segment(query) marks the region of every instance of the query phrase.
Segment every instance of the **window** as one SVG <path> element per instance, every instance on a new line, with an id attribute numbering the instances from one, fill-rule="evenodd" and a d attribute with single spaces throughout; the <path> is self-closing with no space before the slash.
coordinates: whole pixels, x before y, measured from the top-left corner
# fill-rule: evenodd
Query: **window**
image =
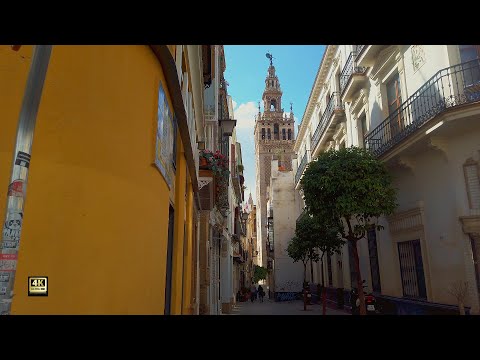
<path id="1" fill-rule="evenodd" d="M 470 61 L 479 58 L 480 50 L 480 46 L 478 45 L 459 45 L 460 54 L 460 58 L 462 63 Z"/>
<path id="2" fill-rule="evenodd" d="M 367 133 L 366 119 L 366 115 L 365 114 L 358 120 L 358 124 L 359 132 L 358 130 L 359 136 L 359 144 L 362 144 L 364 149 L 366 146 L 365 141 L 365 137 Z"/>
<path id="3" fill-rule="evenodd" d="M 422 258 L 420 240 L 415 240 L 398 243 L 398 248 L 400 267 L 401 277 L 403 288 L 403 296 L 406 297 L 426 299 L 426 289 Z"/>
<path id="4" fill-rule="evenodd" d="M 286 140 L 286 129 L 282 129 L 282 139 L 285 140 Z"/>
<path id="5" fill-rule="evenodd" d="M 265 128 L 262 128 L 261 131 L 261 137 L 263 141 L 265 138 Z"/>
<path id="6" fill-rule="evenodd" d="M 379 269 L 378 257 L 377 246 L 376 232 L 374 228 L 368 230 L 367 235 L 369 253 L 370 263 L 371 276 L 372 280 L 372 288 L 374 292 L 381 292 Z"/>
<path id="7" fill-rule="evenodd" d="M 403 114 L 398 110 L 402 102 L 400 83 L 399 74 L 397 73 L 386 85 L 387 91 L 387 95 L 388 107 L 390 118 L 390 124 L 391 136 L 393 137 L 399 133 L 403 130 Z"/>
<path id="8" fill-rule="evenodd" d="M 275 111 L 276 109 L 276 101 L 277 100 L 273 99 L 271 101 L 270 107 L 270 111 Z"/>
<path id="9" fill-rule="evenodd" d="M 472 64 L 471 61 L 479 58 L 480 52 L 480 45 L 459 45 L 461 63 L 465 63 L 470 62 L 469 64 L 465 65 L 463 71 L 465 86 L 470 86 L 480 82 L 480 70 L 477 64 Z"/>
<path id="10" fill-rule="evenodd" d="M 327 255 L 327 260 L 328 278 L 328 284 L 329 286 L 333 286 L 333 280 L 332 265 L 331 256 L 329 255 Z"/>
<path id="11" fill-rule="evenodd" d="M 274 138 L 275 140 L 279 140 L 279 126 L 278 124 L 274 124 Z"/>
<path id="12" fill-rule="evenodd" d="M 292 140 L 292 133 L 291 129 L 288 129 L 288 140 Z"/>
<path id="13" fill-rule="evenodd" d="M 269 127 L 267 130 L 267 134 L 268 140 L 271 140 L 271 130 Z"/>
<path id="14" fill-rule="evenodd" d="M 469 205 L 470 209 L 480 209 L 480 171 L 477 163 L 470 158 L 464 165 L 464 173 L 467 193 Z"/>

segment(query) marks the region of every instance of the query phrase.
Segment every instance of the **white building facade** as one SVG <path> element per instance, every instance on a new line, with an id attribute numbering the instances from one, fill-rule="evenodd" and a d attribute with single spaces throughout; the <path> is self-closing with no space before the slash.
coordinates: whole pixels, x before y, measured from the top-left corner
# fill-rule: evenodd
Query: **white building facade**
<path id="1" fill-rule="evenodd" d="M 479 47 L 474 45 L 329 45 L 326 49 L 302 121 L 295 146 L 299 161 L 296 167 L 295 188 L 300 194 L 299 181 L 307 163 L 328 149 L 352 146 L 365 147 L 386 164 L 394 179 L 398 206 L 393 215 L 379 220 L 386 229 L 379 231 L 370 231 L 366 239 L 362 239 L 358 244 L 362 277 L 384 306 L 385 312 L 399 314 L 421 314 L 458 313 L 457 300 L 448 291 L 454 283 L 468 283 L 468 292 L 465 305 L 470 313 L 479 313 L 480 274 L 478 261 L 480 256 L 480 76 Z M 326 262 L 324 270 L 329 290 L 329 299 L 342 306 L 348 304 L 348 291 L 354 283 L 353 265 L 347 244 L 340 256 L 335 255 Z"/>

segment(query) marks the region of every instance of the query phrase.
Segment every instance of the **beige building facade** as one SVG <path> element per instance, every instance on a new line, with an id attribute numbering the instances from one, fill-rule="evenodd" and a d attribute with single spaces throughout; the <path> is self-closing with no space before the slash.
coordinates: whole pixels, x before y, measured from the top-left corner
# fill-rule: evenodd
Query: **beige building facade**
<path id="1" fill-rule="evenodd" d="M 307 163 L 328 149 L 352 146 L 365 147 L 386 164 L 393 177 L 397 195 L 398 207 L 393 215 L 378 221 L 386 228 L 381 231 L 369 231 L 367 238 L 358 242 L 362 276 L 366 280 L 369 290 L 374 292 L 387 313 L 404 314 L 425 314 L 458 313 L 457 300 L 448 291 L 455 284 L 467 282 L 468 292 L 465 303 L 469 312 L 479 314 L 480 272 L 479 268 L 480 230 L 480 74 L 479 47 L 475 45 L 328 45 L 315 80 L 295 146 L 299 161 L 294 163 L 296 173 L 295 190 L 301 194 L 299 182 Z M 330 286 L 329 299 L 341 305 L 348 303 L 348 291 L 354 282 L 351 252 L 346 244 L 340 256 L 334 255 L 325 265 L 326 283 Z"/>

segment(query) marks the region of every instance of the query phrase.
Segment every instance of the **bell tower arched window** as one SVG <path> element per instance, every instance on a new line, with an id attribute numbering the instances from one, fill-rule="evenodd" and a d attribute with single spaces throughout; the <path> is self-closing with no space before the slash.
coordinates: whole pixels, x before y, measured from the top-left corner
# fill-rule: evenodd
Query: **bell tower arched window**
<path id="1" fill-rule="evenodd" d="M 265 128 L 262 128 L 261 131 L 261 139 L 264 140 L 265 138 Z"/>
<path id="2" fill-rule="evenodd" d="M 292 140 L 292 133 L 291 129 L 288 129 L 288 140 Z"/>
<path id="3" fill-rule="evenodd" d="M 285 140 L 286 140 L 286 130 L 284 129 L 282 129 L 282 139 Z"/>
<path id="4" fill-rule="evenodd" d="M 276 109 L 276 100 L 274 99 L 272 99 L 270 105 L 270 111 L 275 111 Z"/>
<path id="5" fill-rule="evenodd" d="M 278 124 L 274 124 L 274 138 L 275 140 L 279 140 L 279 126 Z"/>
<path id="6" fill-rule="evenodd" d="M 271 130 L 269 127 L 267 130 L 267 134 L 268 140 L 271 140 Z"/>

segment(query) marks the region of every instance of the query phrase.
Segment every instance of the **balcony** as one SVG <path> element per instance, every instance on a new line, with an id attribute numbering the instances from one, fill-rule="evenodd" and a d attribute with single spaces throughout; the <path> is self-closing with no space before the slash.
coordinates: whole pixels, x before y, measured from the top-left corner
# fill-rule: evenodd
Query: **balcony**
<path id="1" fill-rule="evenodd" d="M 295 186 L 298 184 L 301 178 L 306 167 L 308 161 L 308 157 L 307 153 L 305 153 L 299 166 L 296 173 L 295 178 Z"/>
<path id="2" fill-rule="evenodd" d="M 338 92 L 334 92 L 331 96 L 329 101 L 316 129 L 311 141 L 311 148 L 315 155 L 319 152 L 315 151 L 321 139 L 326 131 L 330 136 L 334 131 L 336 126 L 341 120 L 345 115 L 344 106 L 340 98 L 340 94 Z M 314 157 L 312 154 L 312 158 Z"/>
<path id="3" fill-rule="evenodd" d="M 365 136 L 366 148 L 378 157 L 383 157 L 399 144 L 417 134 L 428 123 L 439 115 L 452 108 L 480 101 L 480 59 L 470 61 L 440 70 L 393 112 L 380 124 Z"/>
<path id="4" fill-rule="evenodd" d="M 347 102 L 352 101 L 352 97 L 367 80 L 366 73 L 366 67 L 358 66 L 357 61 L 356 63 L 357 52 L 353 51 L 350 54 L 347 60 L 340 76 L 340 90 L 341 96 L 343 101 Z"/>
<path id="5" fill-rule="evenodd" d="M 382 50 L 390 45 L 357 45 L 356 51 L 357 55 L 356 60 L 357 66 L 365 67 L 369 67 L 373 66 L 377 57 L 381 50 Z"/>

